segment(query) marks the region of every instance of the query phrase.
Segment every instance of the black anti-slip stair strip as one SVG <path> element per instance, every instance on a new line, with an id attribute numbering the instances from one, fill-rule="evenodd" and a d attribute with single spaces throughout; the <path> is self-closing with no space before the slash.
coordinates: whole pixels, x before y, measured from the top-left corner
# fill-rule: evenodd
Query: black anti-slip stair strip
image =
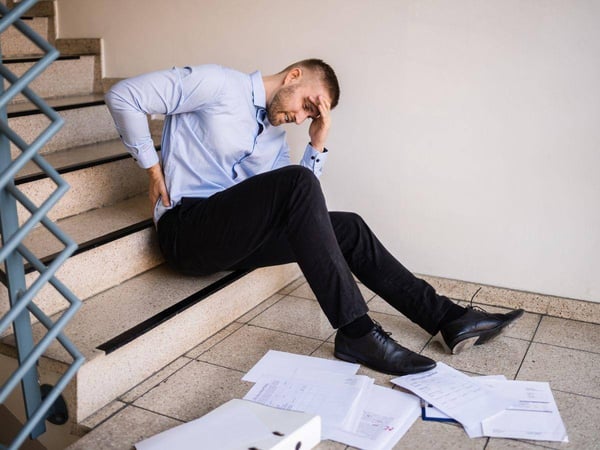
<path id="1" fill-rule="evenodd" d="M 46 103 L 56 111 L 62 111 L 87 107 L 105 105 L 103 95 L 99 94 L 97 95 L 92 95 L 71 97 L 67 97 L 51 99 L 45 99 Z M 13 104 L 7 106 L 7 115 L 9 119 L 12 118 L 21 117 L 30 115 L 41 114 L 40 110 L 34 105 L 30 103 L 24 104 Z"/>
<path id="2" fill-rule="evenodd" d="M 1 61 L 5 64 L 30 63 L 36 63 L 46 55 L 29 55 L 27 56 L 22 56 L 6 57 Z M 62 56 L 61 54 L 55 61 L 73 60 L 77 60 L 81 58 L 79 55 L 68 55 Z"/>
<path id="3" fill-rule="evenodd" d="M 98 346 L 97 349 L 101 350 L 108 354 L 120 348 L 139 337 L 150 331 L 156 327 L 210 296 L 214 293 L 236 281 L 251 272 L 253 270 L 241 270 L 230 273 L 217 281 L 155 315 Z"/>

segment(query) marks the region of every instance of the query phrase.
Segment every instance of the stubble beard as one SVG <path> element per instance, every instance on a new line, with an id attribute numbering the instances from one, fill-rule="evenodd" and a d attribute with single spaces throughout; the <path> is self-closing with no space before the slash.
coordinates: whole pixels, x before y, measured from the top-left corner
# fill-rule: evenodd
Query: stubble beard
<path id="1" fill-rule="evenodd" d="M 297 85 L 290 86 L 285 86 L 280 88 L 275 94 L 267 110 L 267 117 L 269 121 L 272 125 L 279 125 L 285 123 L 285 119 L 277 118 L 281 113 L 285 114 L 285 104 L 292 96 L 297 89 Z M 277 122 L 281 119 L 281 123 Z"/>

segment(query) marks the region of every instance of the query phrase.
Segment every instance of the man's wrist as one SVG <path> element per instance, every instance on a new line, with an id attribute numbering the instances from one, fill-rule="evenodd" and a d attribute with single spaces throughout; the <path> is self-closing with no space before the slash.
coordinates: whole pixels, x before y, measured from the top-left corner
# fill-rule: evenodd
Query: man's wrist
<path id="1" fill-rule="evenodd" d="M 325 149 L 325 146 L 323 145 L 316 145 L 309 141 L 309 145 L 317 151 L 321 153 L 323 153 Z"/>

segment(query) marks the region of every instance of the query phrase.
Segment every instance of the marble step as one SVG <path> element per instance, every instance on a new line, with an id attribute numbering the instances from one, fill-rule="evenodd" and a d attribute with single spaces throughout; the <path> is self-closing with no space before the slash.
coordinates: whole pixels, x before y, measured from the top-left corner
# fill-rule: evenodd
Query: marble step
<path id="1" fill-rule="evenodd" d="M 69 184 L 70 188 L 57 204 L 48 212 L 47 216 L 54 221 L 62 219 L 116 203 L 137 195 L 147 193 L 148 185 L 147 176 L 144 170 L 140 168 L 130 156 L 123 158 L 106 159 L 103 163 L 92 165 L 82 165 L 62 173 L 62 178 Z M 56 188 L 55 183 L 50 179 L 39 174 L 34 173 L 20 179 L 19 188 L 34 204 L 41 205 L 51 194 Z M 22 224 L 30 215 L 28 211 L 19 204 L 18 209 L 19 220 Z"/>
<path id="2" fill-rule="evenodd" d="M 99 62 L 97 56 L 90 55 L 86 56 L 62 56 L 57 59 L 28 85 L 37 95 L 43 98 L 62 97 L 83 95 L 101 91 Z M 20 57 L 4 58 L 3 63 L 12 73 L 20 77 L 29 69 L 39 62 L 39 57 L 24 56 Z M 11 104 L 28 102 L 27 98 L 20 94 L 11 99 Z"/>
<path id="3" fill-rule="evenodd" d="M 57 111 L 63 118 L 65 123 L 58 133 L 43 146 L 40 153 L 45 154 L 72 147 L 110 140 L 119 138 L 111 116 L 104 102 L 103 94 L 98 93 L 86 95 L 63 97 L 48 99 L 47 103 Z M 26 102 L 7 106 L 8 119 L 9 125 L 26 143 L 31 143 L 47 128 L 50 123 L 49 119 L 30 103 Z M 11 142 L 11 153 L 13 158 L 21 151 Z"/>
<path id="4" fill-rule="evenodd" d="M 44 55 L 43 51 L 13 25 L 6 29 L 2 34 L 2 40 L 1 45 L 3 58 L 13 57 L 23 55 Z M 25 25 L 48 41 L 51 37 L 49 34 L 49 28 L 52 32 L 53 26 L 48 22 L 52 19 L 45 17 L 34 17 L 28 16 L 21 19 Z"/>
<path id="5" fill-rule="evenodd" d="M 72 239 L 78 244 L 78 249 L 60 268 L 56 275 L 79 299 L 84 300 L 126 281 L 164 262 L 159 250 L 149 204 L 146 193 L 109 206 L 90 211 L 58 221 L 57 225 Z M 64 248 L 63 244 L 44 227 L 40 226 L 34 229 L 24 240 L 25 246 L 45 264 L 49 264 Z M 63 310 L 69 305 L 51 285 L 47 284 L 36 296 L 35 302 L 48 316 Z M 7 290 L 3 288 L 0 292 L 0 317 L 6 312 L 9 304 Z M 26 283 L 29 287 L 40 274 L 27 264 L 26 269 Z M 4 282 L 4 272 L 0 270 L 0 276 Z"/>
<path id="6" fill-rule="evenodd" d="M 295 263 L 245 272 L 221 273 L 205 277 L 188 277 L 180 275 L 162 265 L 88 299 L 63 331 L 84 355 L 87 360 L 63 393 L 68 404 L 70 420 L 78 424 L 87 417 L 245 313 L 298 277 L 299 270 Z M 72 359 L 56 341 L 48 349 L 39 364 L 40 382 L 53 384 L 67 368 Z M 0 353 L 11 357 L 15 356 L 13 335 L 2 338 L 0 342 Z M 33 328 L 36 342 L 45 334 L 45 328 L 37 323 Z"/>

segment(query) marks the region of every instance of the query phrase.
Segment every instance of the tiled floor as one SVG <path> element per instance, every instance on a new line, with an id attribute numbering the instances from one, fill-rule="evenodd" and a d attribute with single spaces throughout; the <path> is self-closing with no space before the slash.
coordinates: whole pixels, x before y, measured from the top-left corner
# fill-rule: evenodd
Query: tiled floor
<path id="1" fill-rule="evenodd" d="M 332 358 L 334 334 L 307 284 L 302 278 L 267 300 L 232 324 L 133 389 L 89 421 L 90 426 L 98 425 L 97 432 L 83 438 L 72 448 L 103 448 L 130 449 L 135 442 L 181 423 L 201 416 L 230 399 L 243 397 L 252 384 L 241 381 L 241 377 L 270 349 L 328 358 Z M 600 449 L 600 326 L 586 323 L 528 313 L 503 336 L 481 347 L 475 347 L 459 355 L 447 355 L 438 342 L 387 305 L 367 289 L 361 286 L 364 295 L 369 301 L 372 316 L 403 345 L 470 374 L 502 374 L 510 379 L 546 381 L 550 383 L 570 439 L 568 444 L 483 438 L 470 440 L 460 427 L 418 420 L 394 448 L 399 449 L 484 449 L 488 450 L 553 448 Z M 375 378 L 377 384 L 392 387 L 391 377 L 362 367 L 358 372 Z M 320 450 L 350 448 L 336 442 L 326 441 L 319 445 Z M 486 307 L 492 311 L 501 309 Z"/>

